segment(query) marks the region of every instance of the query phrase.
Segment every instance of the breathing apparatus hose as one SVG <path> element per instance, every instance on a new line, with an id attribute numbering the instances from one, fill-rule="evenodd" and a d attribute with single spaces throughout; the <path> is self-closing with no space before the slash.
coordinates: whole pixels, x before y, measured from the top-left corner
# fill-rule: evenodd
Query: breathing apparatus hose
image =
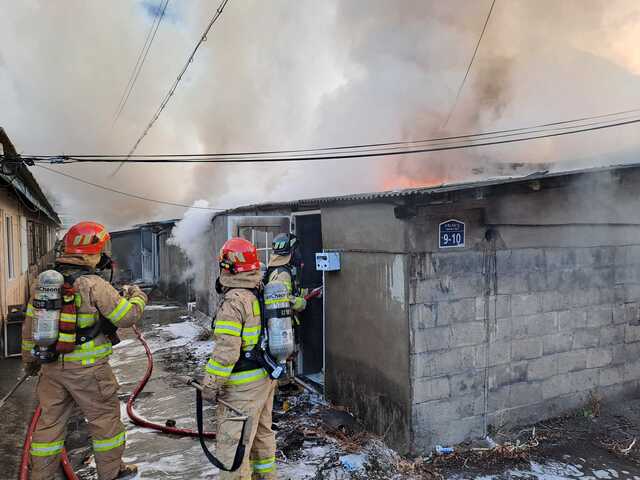
<path id="1" fill-rule="evenodd" d="M 25 439 L 22 455 L 19 473 L 19 480 L 29 480 L 29 463 L 30 451 L 32 440 L 32 436 L 35 430 L 38 421 L 42 412 L 41 406 L 38 406 L 29 425 Z M 79 480 L 73 471 L 66 450 L 63 449 L 61 456 L 61 462 L 65 476 L 69 480 Z"/>
<path id="2" fill-rule="evenodd" d="M 147 358 L 147 369 L 144 376 L 127 401 L 127 414 L 133 423 L 141 427 L 152 429 L 165 433 L 182 436 L 199 437 L 198 431 L 167 426 L 151 422 L 143 418 L 136 413 L 133 407 L 138 396 L 142 393 L 152 374 L 153 370 L 153 355 L 149 347 L 140 330 L 135 326 L 132 327 L 138 339 L 141 343 L 145 350 Z M 213 432 L 203 432 L 203 437 L 211 439 L 217 435 Z"/>

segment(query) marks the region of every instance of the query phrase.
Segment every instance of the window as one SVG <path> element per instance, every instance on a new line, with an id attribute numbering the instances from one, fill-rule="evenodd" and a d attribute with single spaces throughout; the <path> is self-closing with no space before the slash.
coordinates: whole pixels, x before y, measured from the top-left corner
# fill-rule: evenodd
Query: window
<path id="1" fill-rule="evenodd" d="M 20 216 L 20 251 L 21 273 L 27 273 L 29 265 L 28 246 L 28 241 L 27 220 L 24 216 Z"/>
<path id="2" fill-rule="evenodd" d="M 49 250 L 46 225 L 33 221 L 28 221 L 27 226 L 28 246 L 29 264 L 32 265 L 37 264 L 42 257 L 47 254 Z"/>
<path id="3" fill-rule="evenodd" d="M 14 279 L 16 274 L 15 269 L 14 240 L 14 233 L 12 217 L 6 215 L 5 220 L 6 245 L 7 261 L 7 269 L 8 279 Z"/>
<path id="4" fill-rule="evenodd" d="M 238 236 L 250 241 L 255 245 L 258 251 L 260 261 L 267 266 L 272 249 L 272 242 L 274 237 L 280 233 L 285 232 L 289 232 L 290 226 L 290 221 L 289 217 L 281 216 L 247 216 L 245 217 L 230 217 L 229 222 L 229 237 L 234 236 Z"/>

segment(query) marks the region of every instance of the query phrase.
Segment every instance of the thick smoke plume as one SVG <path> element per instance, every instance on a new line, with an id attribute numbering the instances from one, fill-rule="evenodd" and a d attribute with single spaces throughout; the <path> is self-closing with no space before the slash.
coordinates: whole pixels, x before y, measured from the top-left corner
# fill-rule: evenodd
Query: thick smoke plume
<path id="1" fill-rule="evenodd" d="M 203 267 L 203 260 L 210 257 L 210 239 L 207 233 L 211 225 L 211 221 L 213 216 L 213 212 L 209 210 L 204 209 L 210 206 L 206 200 L 197 200 L 189 210 L 185 213 L 183 218 L 178 222 L 172 230 L 171 236 L 168 240 L 169 244 L 179 247 L 188 259 L 190 266 L 182 275 L 182 281 L 193 280 L 193 285 L 196 290 L 203 291 L 206 289 L 205 282 L 205 270 Z"/>
<path id="2" fill-rule="evenodd" d="M 449 122 L 444 127 L 491 2 L 460 0 L 328 0 L 321 2 L 313 0 L 231 0 L 170 103 L 139 149 L 139 153 L 194 153 L 319 146 L 418 139 L 517 127 L 640 107 L 640 54 L 638 49 L 640 4 L 633 0 L 522 0 L 498 1 L 468 79 Z M 217 6 L 208 1 L 172 2 L 122 117 L 113 125 L 115 109 L 154 15 L 154 0 L 98 2 L 68 0 L 62 9 L 56 2 L 0 0 L 0 92 L 0 122 L 23 153 L 126 153 L 147 124 Z M 127 166 L 112 178 L 115 165 L 59 166 L 58 170 L 121 190 L 185 204 L 202 197 L 218 208 L 250 203 L 474 179 L 484 176 L 520 174 L 547 164 L 560 169 L 635 160 L 637 126 L 496 147 L 413 156 L 319 163 L 228 166 Z M 179 217 L 185 209 L 149 203 L 105 192 L 35 168 L 36 175 L 59 202 L 59 210 L 77 219 L 98 219 L 114 228 L 155 219 Z"/>

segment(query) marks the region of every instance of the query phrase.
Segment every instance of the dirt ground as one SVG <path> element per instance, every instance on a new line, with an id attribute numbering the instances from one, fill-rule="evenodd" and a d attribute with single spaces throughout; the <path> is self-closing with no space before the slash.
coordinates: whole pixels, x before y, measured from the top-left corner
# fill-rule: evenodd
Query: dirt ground
<path id="1" fill-rule="evenodd" d="M 279 479 L 389 479 L 398 480 L 421 479 L 544 479 L 623 479 L 640 480 L 640 398 L 612 404 L 595 400 L 573 414 L 510 431 L 494 432 L 493 437 L 499 446 L 489 449 L 479 443 L 457 446 L 453 455 L 403 458 L 386 446 L 383 440 L 367 433 L 344 408 L 328 405 L 320 396 L 306 392 L 294 385 L 287 385 L 280 388 L 274 410 L 274 428 L 277 433 Z M 161 423 L 171 419 L 180 427 L 195 428 L 194 391 L 175 380 L 175 374 L 192 375 L 200 372 L 211 349 L 205 321 L 197 321 L 187 315 L 183 308 L 171 305 L 155 305 L 147 310 L 142 326 L 154 355 L 155 367 L 152 379 L 136 405 L 136 411 L 143 416 Z M 135 426 L 127 419 L 124 404 L 146 369 L 146 357 L 143 349 L 130 331 L 123 333 L 123 341 L 115 350 L 111 363 L 121 384 L 122 416 L 127 427 L 128 439 L 125 460 L 140 465 L 140 479 L 216 479 L 218 471 L 205 460 L 197 440 L 164 435 Z M 6 406 L 6 426 L 0 439 L 0 478 L 17 478 L 20 451 L 28 421 L 35 406 L 34 391 L 35 381 L 30 380 Z M 81 480 L 95 480 L 95 470 L 85 422 L 78 416 L 70 428 L 67 446 Z M 0 377 L 0 394 L 7 390 L 20 373 L 19 359 L 1 360 Z M 210 406 L 205 412 L 207 419 L 214 417 Z M 209 419 L 208 429 L 214 428 Z"/>

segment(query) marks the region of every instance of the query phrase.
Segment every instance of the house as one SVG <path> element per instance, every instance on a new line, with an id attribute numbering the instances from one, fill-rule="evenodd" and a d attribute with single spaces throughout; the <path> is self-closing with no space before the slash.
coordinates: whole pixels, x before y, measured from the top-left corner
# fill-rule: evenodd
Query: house
<path id="1" fill-rule="evenodd" d="M 177 246 L 168 243 L 172 229 L 178 220 L 166 220 L 137 225 L 130 229 L 111 232 L 112 253 L 116 266 L 114 280 L 119 283 L 140 283 L 156 287 L 166 299 L 187 303 L 193 300 L 195 295 L 190 280 L 184 278 L 184 273 L 187 269 L 188 260 Z"/>
<path id="2" fill-rule="evenodd" d="M 487 434 L 492 426 L 541 420 L 581 406 L 595 390 L 607 398 L 620 398 L 637 392 L 640 375 L 640 195 L 640 164 L 634 164 L 506 178 L 422 188 L 255 205 L 224 211 L 213 218 L 209 233 L 214 253 L 232 235 L 253 240 L 266 262 L 273 236 L 290 230 L 300 237 L 305 265 L 302 277 L 303 288 L 324 284 L 324 298 L 310 302 L 298 334 L 300 346 L 296 373 L 323 385 L 328 400 L 348 407 L 370 428 L 403 452 L 426 453 L 436 444 L 451 444 Z M 217 271 L 210 269 L 208 294 L 198 299 L 198 308 L 213 316 L 219 299 L 213 287 Z M 316 253 L 331 253 L 337 266 L 316 266 Z M 215 265 L 212 257 L 203 264 Z"/>
<path id="3" fill-rule="evenodd" d="M 19 158 L 12 143 L 2 128 L 0 128 L 0 144 L 2 148 L 3 161 L 0 165 L 0 258 L 0 325 L 2 329 L 0 356 L 8 356 L 20 354 L 21 324 L 30 289 L 37 273 L 49 263 L 53 262 L 53 250 L 56 239 L 56 233 L 60 226 L 60 220 L 45 195 L 27 167 L 23 164 L 6 160 L 13 158 Z"/>

